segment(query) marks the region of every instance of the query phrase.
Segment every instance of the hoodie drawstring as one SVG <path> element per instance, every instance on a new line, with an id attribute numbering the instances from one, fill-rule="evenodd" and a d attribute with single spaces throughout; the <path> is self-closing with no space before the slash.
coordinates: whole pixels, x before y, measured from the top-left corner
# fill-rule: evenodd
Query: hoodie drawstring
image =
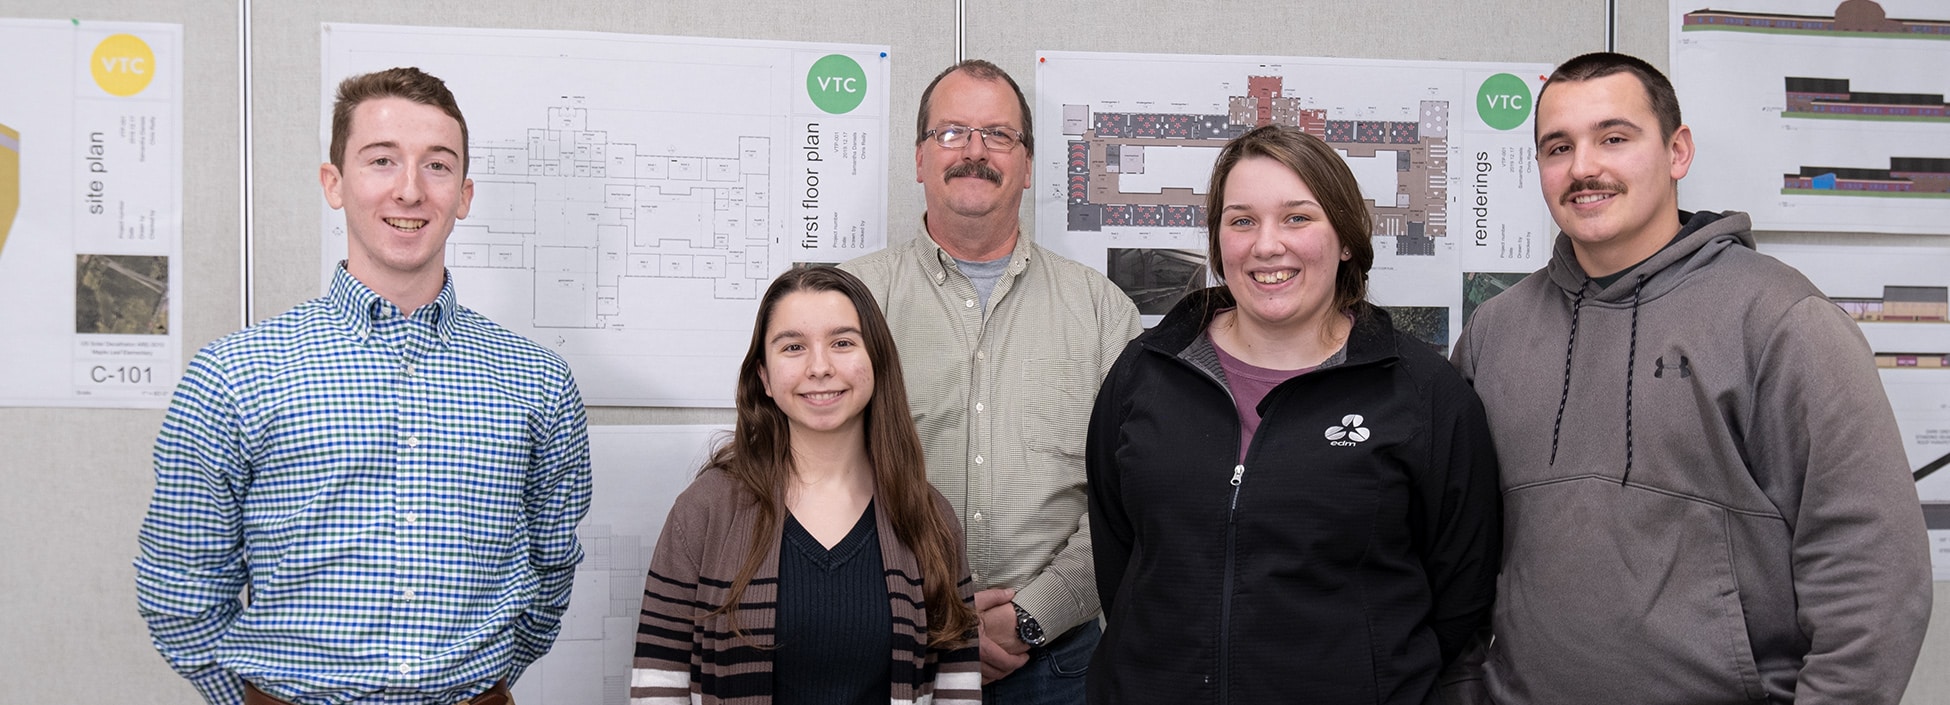
<path id="1" fill-rule="evenodd" d="M 1572 372 L 1572 362 L 1582 300 L 1585 296 L 1585 289 L 1581 286 L 1574 300 L 1563 377 L 1563 384 L 1559 407 L 1553 425 L 1550 465 L 1554 467 L 1555 459 L 1558 450 L 1561 425 L 1568 399 Z"/>
<path id="2" fill-rule="evenodd" d="M 1627 376 L 1625 392 L 1626 411 L 1625 418 L 1625 467 L 1621 479 L 1621 487 L 1626 484 L 1633 466 L 1632 411 L 1632 396 L 1635 365 L 1636 339 L 1640 295 L 1647 278 L 1644 274 L 1637 275 L 1632 298 L 1632 313 L 1628 353 Z"/>

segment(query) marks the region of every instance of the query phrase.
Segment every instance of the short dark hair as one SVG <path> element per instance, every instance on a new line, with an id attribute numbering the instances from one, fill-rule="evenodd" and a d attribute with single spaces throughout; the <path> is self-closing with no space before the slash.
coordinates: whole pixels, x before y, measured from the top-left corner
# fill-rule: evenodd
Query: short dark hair
<path id="1" fill-rule="evenodd" d="M 1017 83 L 1008 73 L 993 63 L 982 59 L 968 59 L 953 65 L 939 73 L 928 85 L 921 96 L 916 125 L 916 146 L 922 145 L 927 139 L 926 134 L 929 129 L 932 94 L 939 83 L 948 76 L 959 71 L 968 73 L 971 77 L 984 80 L 1000 80 L 1006 83 L 1016 95 L 1022 120 L 1021 128 L 1023 135 L 1021 142 L 1028 154 L 1034 155 L 1034 132 L 1030 107 L 1023 92 Z M 989 127 L 984 124 L 969 127 Z"/>
<path id="2" fill-rule="evenodd" d="M 1633 74 L 1645 89 L 1650 106 L 1659 120 L 1662 138 L 1670 141 L 1682 123 L 1681 112 L 1675 89 L 1667 77 L 1649 63 L 1630 55 L 1608 52 L 1593 52 L 1576 57 L 1559 66 L 1540 89 L 1536 101 L 1540 105 L 1543 93 L 1559 81 L 1580 82 L 1626 72 Z"/>
<path id="3" fill-rule="evenodd" d="M 442 80 L 413 67 L 389 69 L 350 77 L 339 83 L 333 107 L 332 139 L 329 151 L 330 163 L 342 170 L 354 111 L 362 102 L 392 97 L 438 108 L 459 123 L 461 135 L 460 155 L 462 176 L 466 176 L 468 155 L 467 149 L 468 131 L 467 125 L 454 97 Z"/>
<path id="4" fill-rule="evenodd" d="M 1351 256 L 1336 269 L 1333 308 L 1338 311 L 1354 310 L 1365 300 L 1368 275 L 1374 261 L 1372 215 L 1349 166 L 1339 153 L 1320 139 L 1297 128 L 1269 124 L 1254 129 L 1227 142 L 1215 161 L 1206 200 L 1206 222 L 1208 230 L 1208 267 L 1222 282 L 1225 275 L 1220 249 L 1220 233 L 1224 218 L 1224 190 L 1234 167 L 1249 157 L 1266 157 L 1292 170 L 1318 199 L 1340 244 Z"/>

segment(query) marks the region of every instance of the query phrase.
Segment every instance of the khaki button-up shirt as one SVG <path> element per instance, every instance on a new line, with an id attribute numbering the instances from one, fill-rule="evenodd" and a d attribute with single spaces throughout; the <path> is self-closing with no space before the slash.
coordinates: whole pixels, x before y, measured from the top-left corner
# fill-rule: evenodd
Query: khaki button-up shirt
<path id="1" fill-rule="evenodd" d="M 887 315 L 898 345 L 911 409 L 924 448 L 930 480 L 953 504 L 965 529 L 976 588 L 1017 587 L 1015 602 L 1038 620 L 1053 638 L 1096 616 L 1099 610 L 1090 546 L 1082 451 L 1096 390 L 1125 345 L 1141 330 L 1136 306 L 1102 274 L 1038 247 L 1028 235 L 1022 235 L 986 306 L 952 258 L 924 232 L 910 240 L 841 265 L 867 283 Z"/>

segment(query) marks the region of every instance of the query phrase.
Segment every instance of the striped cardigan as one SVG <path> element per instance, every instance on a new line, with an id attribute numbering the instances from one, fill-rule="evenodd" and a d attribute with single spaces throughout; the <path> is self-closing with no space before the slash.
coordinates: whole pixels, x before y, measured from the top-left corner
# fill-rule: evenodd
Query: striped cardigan
<path id="1" fill-rule="evenodd" d="M 781 526 L 773 528 L 768 552 L 745 591 L 734 622 L 724 614 L 705 616 L 722 605 L 747 553 L 757 518 L 756 506 L 735 479 L 715 468 L 703 472 L 677 500 L 662 530 L 648 574 L 632 671 L 631 705 L 685 705 L 691 703 L 770 704 L 773 692 L 772 661 L 774 640 Z M 978 653 L 972 630 L 960 647 L 946 650 L 928 648 L 925 600 L 916 557 L 896 539 L 886 510 L 875 512 L 892 616 L 893 645 L 890 705 L 979 705 L 981 699 Z M 964 602 L 972 602 L 972 587 L 962 545 L 954 553 L 960 557 L 958 588 Z M 932 493 L 936 509 L 960 530 L 950 504 L 937 492 Z"/>

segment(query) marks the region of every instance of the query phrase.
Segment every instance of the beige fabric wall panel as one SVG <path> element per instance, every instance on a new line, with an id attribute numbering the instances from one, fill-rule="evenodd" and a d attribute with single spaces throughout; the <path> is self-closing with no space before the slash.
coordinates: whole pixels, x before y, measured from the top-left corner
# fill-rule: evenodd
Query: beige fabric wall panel
<path id="1" fill-rule="evenodd" d="M 0 495 L 0 685 L 0 703 L 196 702 L 196 695 L 151 648 L 146 627 L 135 611 L 133 563 L 136 533 L 153 485 L 149 448 L 164 416 L 161 410 L 0 408 L 0 478 L 9 484 Z M 0 14 L 13 18 L 182 24 L 183 28 L 182 233 L 185 363 L 192 351 L 240 326 L 241 159 L 238 81 L 238 12 L 236 3 L 187 0 L 123 0 L 83 3 L 60 0 L 8 0 Z M 0 96 L 0 103 L 12 104 L 18 96 Z"/>

